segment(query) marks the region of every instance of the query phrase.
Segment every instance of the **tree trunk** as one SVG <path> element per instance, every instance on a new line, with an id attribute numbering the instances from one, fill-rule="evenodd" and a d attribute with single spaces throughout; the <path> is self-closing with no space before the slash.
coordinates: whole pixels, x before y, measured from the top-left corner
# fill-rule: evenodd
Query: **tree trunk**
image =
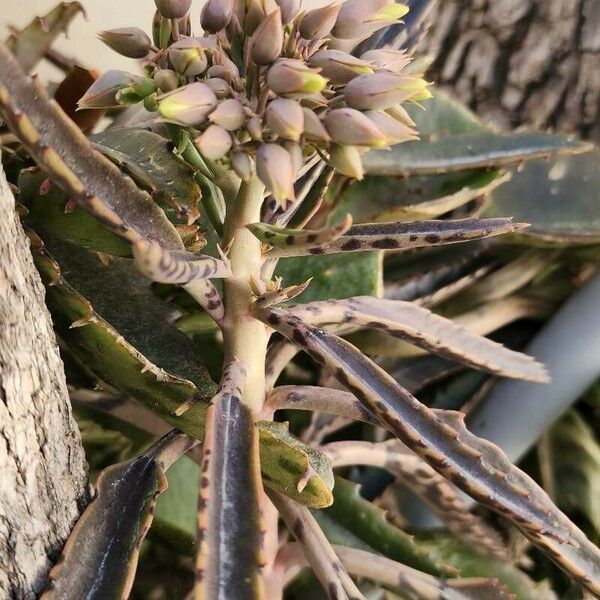
<path id="1" fill-rule="evenodd" d="M 549 128 L 573 133 L 600 142 L 600 0 L 439 0 L 431 18 L 432 26 L 421 47 L 436 57 L 429 77 L 442 87 L 447 87 L 481 116 L 507 129 L 524 125 L 539 129 Z"/>
<path id="2" fill-rule="evenodd" d="M 48 571 L 56 560 L 65 541 L 88 498 L 87 467 L 78 429 L 72 416 L 63 368 L 52 328 L 50 316 L 44 304 L 44 290 L 30 254 L 28 242 L 15 211 L 14 199 L 0 165 L 0 598 L 26 600 L 35 598 L 44 586 Z"/>

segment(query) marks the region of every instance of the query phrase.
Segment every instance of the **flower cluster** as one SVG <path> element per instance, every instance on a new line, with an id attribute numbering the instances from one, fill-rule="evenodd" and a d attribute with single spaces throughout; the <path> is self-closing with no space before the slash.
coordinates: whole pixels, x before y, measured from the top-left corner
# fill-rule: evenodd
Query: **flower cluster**
<path id="1" fill-rule="evenodd" d="M 188 11 L 192 0 L 156 0 L 157 11 L 153 26 L 153 40 L 138 28 L 124 28 L 100 33 L 100 39 L 122 55 L 144 60 L 144 77 L 120 71 L 108 71 L 94 84 L 80 101 L 81 108 L 110 108 L 142 102 L 159 120 L 188 128 L 201 155 L 208 161 L 226 161 L 243 181 L 258 175 L 279 205 L 294 199 L 294 184 L 307 162 L 318 155 L 345 176 L 362 179 L 361 155 L 371 148 L 383 148 L 415 138 L 414 124 L 401 103 L 421 101 L 429 97 L 427 84 L 420 76 L 404 73 L 410 60 L 404 52 L 388 49 L 370 50 L 358 57 L 352 53 L 362 40 L 405 16 L 407 7 L 392 0 L 347 0 L 304 12 L 301 0 L 207 0 L 201 13 L 202 37 L 192 37 Z"/>

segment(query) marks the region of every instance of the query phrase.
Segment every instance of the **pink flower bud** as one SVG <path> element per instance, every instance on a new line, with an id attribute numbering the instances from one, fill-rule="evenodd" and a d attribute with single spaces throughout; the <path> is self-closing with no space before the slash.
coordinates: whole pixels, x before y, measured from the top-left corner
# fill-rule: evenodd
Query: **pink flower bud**
<path id="1" fill-rule="evenodd" d="M 159 69 L 154 74 L 154 80 L 159 90 L 164 93 L 170 92 L 176 89 L 179 85 L 179 80 L 177 74 L 173 71 L 169 69 Z"/>
<path id="2" fill-rule="evenodd" d="M 231 96 L 231 86 L 224 80 L 217 77 L 209 79 L 204 82 L 214 93 L 218 99 L 223 99 Z"/>
<path id="3" fill-rule="evenodd" d="M 270 102 L 266 110 L 266 121 L 272 131 L 280 137 L 298 142 L 304 129 L 304 114 L 300 103 L 294 100 L 278 98 Z"/>
<path id="4" fill-rule="evenodd" d="M 146 78 L 118 70 L 109 70 L 102 74 L 92 85 L 78 102 L 79 109 L 104 109 L 118 107 L 122 105 L 118 98 L 119 93 L 123 90 L 134 86 L 140 92 L 138 100 L 143 98 L 142 94 L 146 87 L 148 87 L 148 95 L 154 91 L 154 84 L 150 85 Z"/>
<path id="5" fill-rule="evenodd" d="M 106 45 L 125 57 L 137 59 L 146 57 L 150 52 L 152 45 L 151 39 L 145 32 L 136 27 L 126 27 L 101 32 L 97 35 Z"/>
<path id="6" fill-rule="evenodd" d="M 230 134 L 223 128 L 217 125 L 210 125 L 202 134 L 195 139 L 195 145 L 203 156 L 210 160 L 218 160 L 224 157 L 231 149 L 233 141 Z"/>
<path id="7" fill-rule="evenodd" d="M 208 0 L 204 6 L 201 13 L 201 25 L 205 32 L 215 34 L 226 28 L 231 20 L 233 9 L 233 0 Z"/>
<path id="8" fill-rule="evenodd" d="M 346 0 L 343 4 L 332 32 L 335 37 L 341 39 L 363 39 L 382 28 L 387 26 L 397 21 L 407 14 L 409 8 L 402 4 L 398 4 L 393 0 Z"/>
<path id="9" fill-rule="evenodd" d="M 159 101 L 159 112 L 163 118 L 169 120 L 181 123 L 185 125 L 194 126 L 202 124 L 217 105 L 217 98 L 211 89 L 203 83 L 197 82 L 178 89 L 162 97 Z"/>
<path id="10" fill-rule="evenodd" d="M 374 69 L 369 63 L 339 50 L 321 50 L 309 58 L 309 65 L 321 68 L 321 74 L 335 84 L 346 84 L 357 76 L 374 73 Z"/>
<path id="11" fill-rule="evenodd" d="M 344 96 L 348 106 L 361 110 L 384 109 L 412 98 L 427 90 L 427 83 L 423 80 L 416 77 L 404 76 L 389 72 L 377 72 L 370 75 L 359 76 L 348 83 L 344 90 Z"/>
<path id="12" fill-rule="evenodd" d="M 241 151 L 234 152 L 231 160 L 233 169 L 238 176 L 244 181 L 249 181 L 253 176 L 255 172 L 255 167 L 253 159 L 245 152 Z"/>
<path id="13" fill-rule="evenodd" d="M 259 65 L 268 65 L 274 62 L 281 54 L 283 48 L 284 36 L 280 9 L 278 7 L 264 19 L 253 34 L 251 55 L 255 63 Z"/>
<path id="14" fill-rule="evenodd" d="M 295 196 L 293 184 L 295 177 L 292 159 L 289 153 L 279 144 L 263 144 L 258 148 L 256 169 L 259 177 L 266 187 L 280 205 L 284 205 L 286 200 L 293 200 Z"/>
<path id="15" fill-rule="evenodd" d="M 357 147 L 351 146 L 343 146 L 333 145 L 330 150 L 330 164 L 340 173 L 345 176 L 360 180 L 364 179 L 364 170 L 362 164 L 361 155 Z"/>
<path id="16" fill-rule="evenodd" d="M 242 103 L 236 99 L 226 99 L 219 103 L 217 107 L 209 116 L 210 121 L 222 127 L 228 131 L 235 131 L 241 128 L 244 124 L 247 118 L 246 112 Z"/>
<path id="17" fill-rule="evenodd" d="M 267 85 L 274 92 L 279 95 L 316 94 L 320 93 L 326 86 L 327 80 L 315 70 L 310 68 L 302 61 L 291 59 L 279 59 L 269 70 L 267 74 Z"/>
<path id="18" fill-rule="evenodd" d="M 179 19 L 185 16 L 189 11 L 191 4 L 191 0 L 155 0 L 156 7 L 162 16 L 168 19 Z"/>
<path id="19" fill-rule="evenodd" d="M 281 18 L 283 25 L 287 24 L 294 20 L 299 13 L 302 7 L 302 0 L 275 0 L 281 10 Z"/>
<path id="20" fill-rule="evenodd" d="M 309 40 L 318 39 L 325 37 L 329 35 L 336 22 L 341 6 L 340 2 L 335 2 L 327 6 L 309 11 L 308 11 L 302 20 L 299 30 L 302 37 Z"/>
<path id="21" fill-rule="evenodd" d="M 304 157 L 302 147 L 299 143 L 293 141 L 285 140 L 282 145 L 290 155 L 292 162 L 294 173 L 294 179 L 296 179 L 299 173 L 304 165 Z"/>
<path id="22" fill-rule="evenodd" d="M 312 110 L 308 108 L 303 108 L 304 116 L 304 134 L 306 139 L 319 142 L 327 142 L 331 141 L 331 138 L 325 127 L 316 113 Z"/>
<path id="23" fill-rule="evenodd" d="M 247 123 L 246 128 L 251 138 L 256 141 L 261 141 L 263 136 L 263 126 L 262 122 L 260 118 L 255 116 L 250 119 Z"/>
<path id="24" fill-rule="evenodd" d="M 403 50 L 396 50 L 385 48 L 383 49 L 379 49 L 369 50 L 361 56 L 361 59 L 369 62 L 379 69 L 384 69 L 396 72 L 397 73 L 403 70 L 413 59 Z"/>
<path id="25" fill-rule="evenodd" d="M 328 113 L 325 119 L 325 126 L 331 137 L 334 142 L 340 145 L 348 145 L 378 147 L 383 147 L 387 145 L 387 141 L 385 136 L 367 116 L 357 110 L 350 108 L 340 108 L 332 111 Z"/>
<path id="26" fill-rule="evenodd" d="M 205 50 L 201 41 L 195 38 L 184 38 L 171 45 L 168 51 L 169 60 L 177 72 L 185 77 L 194 77 L 205 72 L 208 66 L 208 61 Z"/>
<path id="27" fill-rule="evenodd" d="M 393 145 L 418 139 L 418 135 L 417 131 L 403 122 L 396 119 L 385 111 L 368 111 L 365 115 L 372 121 L 385 136 L 389 145 Z"/>

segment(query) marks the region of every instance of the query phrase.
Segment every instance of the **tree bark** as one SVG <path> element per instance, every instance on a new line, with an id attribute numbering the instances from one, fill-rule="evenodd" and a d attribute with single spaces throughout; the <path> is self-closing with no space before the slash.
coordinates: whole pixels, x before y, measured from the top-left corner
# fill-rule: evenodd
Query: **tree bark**
<path id="1" fill-rule="evenodd" d="M 539 129 L 552 129 L 576 133 L 586 138 L 600 142 L 600 0 L 439 0 L 431 18 L 432 26 L 421 47 L 436 57 L 429 77 L 442 87 L 446 87 L 481 116 L 506 129 L 525 125 Z"/>
<path id="2" fill-rule="evenodd" d="M 72 416 L 63 367 L 52 328 L 50 316 L 44 304 L 44 290 L 31 258 L 28 242 L 15 211 L 14 198 L 0 165 L 0 598 L 24 600 L 34 599 L 44 586 L 48 571 L 55 562 L 74 523 L 88 499 L 87 467 L 78 429 Z"/>

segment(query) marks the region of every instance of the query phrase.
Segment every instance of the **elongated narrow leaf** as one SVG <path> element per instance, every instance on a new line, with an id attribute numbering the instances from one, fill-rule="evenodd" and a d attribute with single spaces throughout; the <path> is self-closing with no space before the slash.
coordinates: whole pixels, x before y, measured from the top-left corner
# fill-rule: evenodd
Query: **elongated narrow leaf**
<path id="1" fill-rule="evenodd" d="M 100 475 L 97 482 L 97 495 L 80 518 L 66 543 L 61 559 L 50 573 L 50 583 L 46 592 L 41 595 L 44 600 L 78 600 L 85 598 L 92 600 L 102 600 L 127 598 L 134 580 L 140 546 L 152 522 L 156 497 L 167 488 L 165 471 L 181 456 L 195 445 L 196 441 L 181 433 L 173 432 L 168 434 L 143 454 L 127 462 L 108 467 Z"/>
<path id="2" fill-rule="evenodd" d="M 30 71 L 45 55 L 59 35 L 65 32 L 73 19 L 79 14 L 84 12 L 83 6 L 78 2 L 62 2 L 45 16 L 36 18 L 22 31 L 13 33 L 9 38 L 6 43 L 26 72 Z"/>
<path id="3" fill-rule="evenodd" d="M 263 223 L 256 223 L 248 226 L 251 232 L 264 243 L 272 247 L 283 248 L 293 247 L 294 249 L 315 247 L 315 245 L 328 244 L 338 239 L 348 232 L 352 224 L 352 217 L 348 213 L 342 223 L 329 228 L 318 230 L 289 229 L 277 227 Z"/>
<path id="4" fill-rule="evenodd" d="M 470 366 L 499 375 L 540 382 L 548 382 L 548 376 L 543 366 L 527 355 L 506 348 L 473 332 L 410 302 L 386 300 L 367 297 L 359 297 L 346 300 L 310 303 L 293 308 L 291 312 L 306 322 L 321 325 L 332 323 L 354 324 L 363 327 L 381 330 L 393 336 L 403 338 L 420 347 Z"/>
<path id="5" fill-rule="evenodd" d="M 305 350 L 310 356 L 327 369 L 368 407 L 386 427 L 435 469 L 477 500 L 502 514 L 516 525 L 537 545 L 548 552 L 550 558 L 593 593 L 600 594 L 600 552 L 568 518 L 556 508 L 545 492 L 525 474 L 511 464 L 499 448 L 470 434 L 454 414 L 433 412 L 422 404 L 378 366 L 346 341 L 305 323 L 297 317 L 283 310 L 270 308 L 260 313 L 262 319 Z"/>
<path id="6" fill-rule="evenodd" d="M 344 568 L 331 545 L 308 509 L 275 492 L 270 492 L 270 497 L 282 516 L 287 526 L 302 547 L 307 560 L 326 592 L 329 600 L 366 600 Z"/>
<path id="7" fill-rule="evenodd" d="M 456 537 L 470 544 L 481 552 L 507 559 L 507 550 L 499 534 L 480 517 L 472 513 L 461 497 L 456 488 L 397 439 L 377 444 L 357 441 L 343 442 L 334 442 L 322 448 L 331 458 L 335 467 L 358 465 L 367 465 L 385 469 L 397 477 L 409 487 L 416 495 L 420 497 Z"/>
<path id="8" fill-rule="evenodd" d="M 103 224 L 118 235 L 130 241 L 149 239 L 158 242 L 168 250 L 183 250 L 183 244 L 174 227 L 148 194 L 142 191 L 111 162 L 91 147 L 90 143 L 73 122 L 68 119 L 56 103 L 50 101 L 45 90 L 39 82 L 26 75 L 6 45 L 0 43 L 0 111 L 11 129 L 39 165 L 54 181 Z"/>
<path id="9" fill-rule="evenodd" d="M 246 374 L 240 363 L 234 362 L 225 368 L 220 391 L 212 401 L 207 414 L 201 470 L 198 524 L 198 551 L 196 561 L 196 598 L 210 600 L 221 598 L 262 598 L 261 555 L 262 527 L 259 510 L 259 494 L 261 490 L 258 433 L 251 411 L 241 400 Z"/>
<path id="10" fill-rule="evenodd" d="M 373 223 L 353 226 L 345 235 L 330 243 L 311 247 L 302 247 L 297 249 L 293 247 L 274 248 L 269 252 L 268 257 L 280 257 L 304 255 L 317 255 L 348 252 L 362 252 L 372 250 L 401 250 L 458 243 L 500 235 L 524 228 L 525 224 L 513 223 L 511 219 L 497 219 L 473 219 L 426 221 L 402 223 Z"/>
<path id="11" fill-rule="evenodd" d="M 486 132 L 441 137 L 427 142 L 409 142 L 394 147 L 389 151 L 373 151 L 367 154 L 363 160 L 366 173 L 370 175 L 391 176 L 428 175 L 477 168 L 494 168 L 557 155 L 577 154 L 590 151 L 594 147 L 589 143 L 570 139 L 564 136 L 537 132 L 500 133 Z"/>

